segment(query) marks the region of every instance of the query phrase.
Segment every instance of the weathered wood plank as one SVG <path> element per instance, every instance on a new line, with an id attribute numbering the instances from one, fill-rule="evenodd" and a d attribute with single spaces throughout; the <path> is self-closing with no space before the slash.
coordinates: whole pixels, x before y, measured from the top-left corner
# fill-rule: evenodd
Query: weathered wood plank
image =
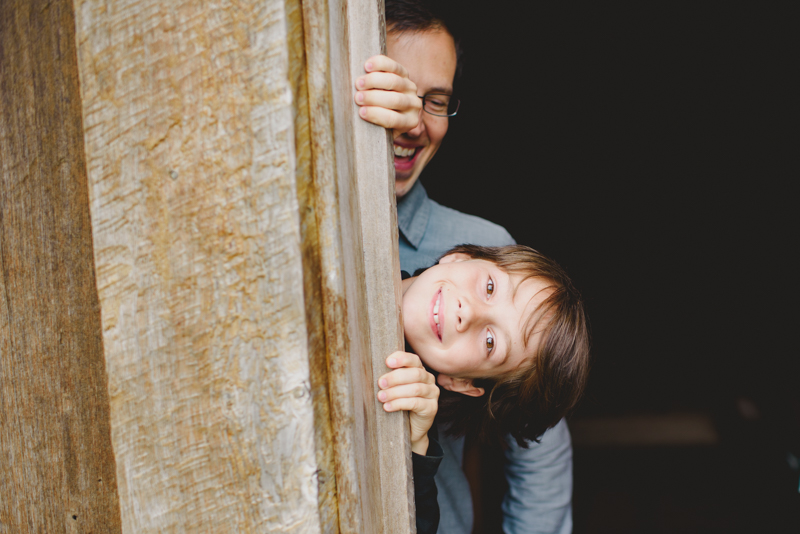
<path id="1" fill-rule="evenodd" d="M 326 65 L 307 65 L 306 50 L 318 51 L 318 47 L 306 44 L 308 40 L 318 39 L 323 30 L 311 26 L 309 35 L 305 35 L 304 28 L 308 27 L 304 11 L 309 11 L 305 4 L 301 8 L 299 0 L 287 0 L 287 17 L 290 21 L 289 36 L 289 49 L 290 79 L 292 83 L 295 105 L 296 172 L 302 241 L 304 290 L 308 342 L 311 395 L 313 400 L 319 511 L 321 532 L 325 534 L 338 534 L 339 525 L 335 470 L 334 437 L 331 408 L 324 319 L 325 297 L 330 292 L 323 289 L 322 249 L 331 245 L 325 211 L 331 204 L 336 205 L 335 190 L 332 194 L 325 186 L 319 186 L 315 175 L 332 171 L 333 165 L 323 157 L 311 133 L 325 135 L 312 127 L 312 115 L 319 116 L 310 109 L 309 92 L 309 77 L 319 76 L 319 68 L 326 77 Z M 315 20 L 313 9 L 309 15 Z M 320 205 L 324 215 L 318 214 Z"/>
<path id="2" fill-rule="evenodd" d="M 76 0 L 77 27 L 96 267 L 110 392 L 112 435 L 116 456 L 123 527 L 124 532 L 319 532 L 312 402 L 309 390 L 308 347 L 296 180 L 296 87 L 292 86 L 290 28 L 297 24 L 290 2 L 279 0 L 162 2 L 155 0 Z"/>
<path id="3" fill-rule="evenodd" d="M 385 520 L 385 532 L 404 533 L 416 530 L 408 420 L 407 414 L 386 414 L 379 403 L 374 402 L 378 391 L 376 377 L 390 370 L 385 365 L 385 358 L 392 352 L 404 348 L 400 305 L 402 301 L 394 179 L 393 148 L 390 132 L 366 123 L 359 119 L 354 121 L 355 159 L 360 207 L 360 220 L 364 250 L 363 254 L 367 299 L 373 379 L 365 394 L 375 412 L 377 434 L 381 438 L 378 444 L 378 457 L 382 495 L 382 509 Z M 363 66 L 367 59 L 378 52 L 386 53 L 383 0 L 352 0 L 349 4 L 349 27 L 359 30 L 350 32 L 350 97 L 347 102 L 353 107 L 352 80 L 363 73 Z"/>
<path id="4" fill-rule="evenodd" d="M 367 532 L 414 532 L 415 524 L 407 416 L 403 414 L 385 414 L 376 399 L 378 375 L 387 371 L 384 361 L 388 354 L 403 347 L 398 307 L 400 288 L 396 220 L 393 191 L 394 178 L 389 134 L 385 130 L 360 121 L 353 101 L 353 80 L 363 72 L 363 65 L 368 57 L 384 51 L 383 2 L 373 0 L 334 0 L 329 3 L 330 84 L 334 122 L 333 142 L 336 167 L 343 281 L 342 285 L 347 304 L 344 314 L 348 322 L 350 390 L 346 399 L 355 406 L 350 413 L 344 405 L 340 414 L 346 431 L 340 439 L 350 447 L 341 454 L 355 453 L 355 458 L 337 456 L 337 484 L 341 526 Z M 358 499 L 360 509 L 347 508 L 353 497 Z"/>
<path id="5" fill-rule="evenodd" d="M 359 484 L 359 468 L 363 468 L 367 445 L 356 431 L 357 420 L 364 417 L 356 409 L 352 367 L 367 358 L 366 331 L 351 338 L 349 306 L 357 308 L 363 305 L 354 294 L 349 300 L 345 285 L 345 256 L 355 254 L 356 266 L 360 266 L 357 247 L 352 245 L 343 251 L 343 232 L 360 240 L 360 232 L 355 232 L 357 226 L 340 220 L 340 208 L 345 213 L 357 213 L 349 208 L 352 194 L 349 189 L 339 190 L 335 149 L 349 150 L 335 145 L 334 130 L 333 97 L 331 83 L 331 34 L 337 35 L 336 29 L 329 31 L 329 25 L 339 23 L 329 17 L 328 0 L 303 0 L 303 11 L 312 148 L 314 203 L 318 229 L 322 304 L 326 345 L 328 392 L 330 396 L 331 433 L 334 456 L 334 478 L 320 481 L 320 509 L 335 508 L 338 525 L 324 523 L 329 532 L 378 532 L 379 514 L 375 514 L 377 503 L 373 494 Z M 333 517 L 334 511 L 323 512 L 320 517 Z M 365 520 L 364 510 L 373 511 Z"/>
<path id="6" fill-rule="evenodd" d="M 107 386 L 97 291 L 95 283 L 72 3 L 68 0 L 45 1 L 11 0 L 0 3 L 0 240 L 0 534 L 89 532 L 120 533 L 120 514 L 110 427 Z"/>

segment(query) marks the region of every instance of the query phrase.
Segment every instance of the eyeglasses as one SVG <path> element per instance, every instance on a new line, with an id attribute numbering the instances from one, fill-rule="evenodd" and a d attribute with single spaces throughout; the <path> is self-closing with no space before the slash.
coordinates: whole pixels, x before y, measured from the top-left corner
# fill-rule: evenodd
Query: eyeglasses
<path id="1" fill-rule="evenodd" d="M 418 97 L 423 100 L 423 110 L 431 115 L 443 117 L 451 117 L 456 115 L 460 105 L 460 100 L 452 97 L 452 95 L 433 93 Z"/>

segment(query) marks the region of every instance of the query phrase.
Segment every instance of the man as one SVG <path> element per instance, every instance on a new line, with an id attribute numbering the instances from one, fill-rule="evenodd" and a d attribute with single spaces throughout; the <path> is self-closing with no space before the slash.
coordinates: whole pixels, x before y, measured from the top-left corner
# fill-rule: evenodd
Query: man
<path id="1" fill-rule="evenodd" d="M 446 25 L 418 0 L 386 0 L 387 55 L 370 58 L 364 66 L 367 74 L 357 79 L 355 99 L 362 119 L 393 130 L 401 269 L 410 273 L 433 264 L 446 250 L 463 243 L 491 246 L 513 244 L 514 240 L 505 229 L 488 221 L 447 208 L 430 199 L 419 180 L 420 174 L 441 145 L 458 102 L 453 97 L 453 85 L 458 63 L 457 45 Z M 527 449 L 519 447 L 513 439 L 508 439 L 505 470 L 510 489 L 503 502 L 503 529 L 507 534 L 530 533 L 571 533 L 572 449 L 567 425 L 563 420 L 542 436 L 541 443 L 531 443 Z M 439 534 L 467 534 L 472 532 L 472 501 L 468 482 L 462 468 L 464 439 L 447 437 L 446 429 L 438 428 L 445 457 L 436 476 L 441 512 Z"/>

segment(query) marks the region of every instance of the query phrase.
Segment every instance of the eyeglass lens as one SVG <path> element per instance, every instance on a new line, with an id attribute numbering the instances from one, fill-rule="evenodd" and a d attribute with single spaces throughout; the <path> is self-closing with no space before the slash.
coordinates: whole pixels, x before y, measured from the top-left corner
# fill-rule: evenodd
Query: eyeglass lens
<path id="1" fill-rule="evenodd" d="M 459 101 L 458 99 L 446 94 L 427 94 L 423 99 L 424 110 L 431 114 L 439 116 L 452 116 L 457 112 L 459 105 Z"/>

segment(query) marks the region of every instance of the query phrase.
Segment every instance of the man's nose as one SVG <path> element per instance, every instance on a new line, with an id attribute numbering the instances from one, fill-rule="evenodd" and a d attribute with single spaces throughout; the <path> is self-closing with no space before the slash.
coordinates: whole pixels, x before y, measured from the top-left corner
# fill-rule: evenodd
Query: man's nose
<path id="1" fill-rule="evenodd" d="M 426 131 L 425 118 L 425 112 L 420 108 L 419 115 L 419 120 L 417 126 L 405 133 L 407 136 L 415 138 L 419 137 Z"/>

